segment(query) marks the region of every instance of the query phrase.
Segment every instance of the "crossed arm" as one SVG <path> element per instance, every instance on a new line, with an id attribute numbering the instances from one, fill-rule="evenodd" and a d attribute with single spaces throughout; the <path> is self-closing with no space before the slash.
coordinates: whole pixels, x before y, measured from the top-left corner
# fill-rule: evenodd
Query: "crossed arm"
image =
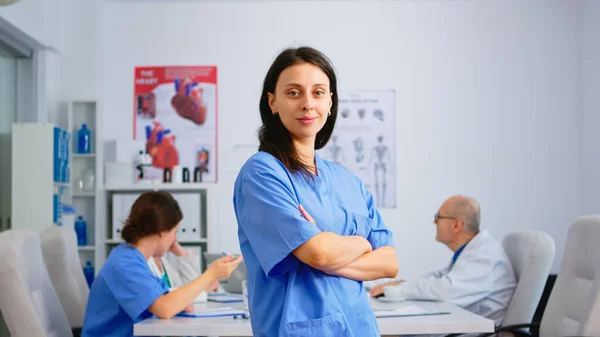
<path id="1" fill-rule="evenodd" d="M 321 232 L 294 250 L 293 254 L 301 261 L 328 274 L 361 281 L 396 277 L 399 267 L 395 249 L 391 246 L 384 246 L 373 250 L 368 240 L 361 236 L 343 236 L 329 232 Z M 299 208 L 305 218 L 309 221 L 315 223 L 308 213 L 300 206 Z"/>

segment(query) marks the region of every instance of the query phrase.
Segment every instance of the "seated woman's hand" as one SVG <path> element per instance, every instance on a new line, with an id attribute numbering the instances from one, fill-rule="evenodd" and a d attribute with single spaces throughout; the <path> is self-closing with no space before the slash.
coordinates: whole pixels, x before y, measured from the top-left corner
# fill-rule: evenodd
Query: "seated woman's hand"
<path id="1" fill-rule="evenodd" d="M 224 280 L 228 278 L 235 269 L 236 269 L 243 259 L 241 255 L 236 258 L 230 255 L 229 256 L 225 256 L 215 261 L 208 266 L 208 271 L 211 271 L 213 273 L 217 280 Z"/>

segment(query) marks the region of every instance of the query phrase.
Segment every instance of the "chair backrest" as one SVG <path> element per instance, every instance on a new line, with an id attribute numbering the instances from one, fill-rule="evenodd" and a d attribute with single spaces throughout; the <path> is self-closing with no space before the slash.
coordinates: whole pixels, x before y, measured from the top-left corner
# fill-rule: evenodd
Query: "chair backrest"
<path id="1" fill-rule="evenodd" d="M 7 230 L 0 234 L 0 295 L 0 308 L 9 331 L 12 337 L 54 337 L 73 336 L 67 318 L 54 289 L 43 261 L 38 234 L 29 229 Z"/>
<path id="2" fill-rule="evenodd" d="M 502 325 L 505 326 L 518 324 L 531 323 L 533 317 L 543 292 L 546 281 L 551 269 L 555 254 L 555 243 L 551 236 L 546 233 L 539 231 L 526 231 L 508 234 L 504 239 L 502 243 L 504 249 L 511 263 L 517 279 L 517 286 L 506 312 Z"/>
<path id="3" fill-rule="evenodd" d="M 558 275 L 543 316 L 540 327 L 540 336 L 600 336 L 600 215 L 579 217 L 569 230 L 563 257 Z"/>
<path id="4" fill-rule="evenodd" d="M 61 304 L 67 315 L 71 328 L 82 328 L 89 294 L 89 288 L 85 278 L 79 256 L 75 231 L 71 228 L 54 226 L 45 230 L 41 236 L 41 244 L 44 261 Z"/>

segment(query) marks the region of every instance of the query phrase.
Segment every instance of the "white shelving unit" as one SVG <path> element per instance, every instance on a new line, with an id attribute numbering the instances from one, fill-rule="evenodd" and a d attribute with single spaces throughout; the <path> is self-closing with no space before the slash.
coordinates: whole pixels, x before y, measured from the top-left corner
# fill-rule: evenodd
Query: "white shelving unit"
<path id="1" fill-rule="evenodd" d="M 185 247 L 199 247 L 202 252 L 210 251 L 210 235 L 214 220 L 214 211 L 215 207 L 214 202 L 215 198 L 214 193 L 216 185 L 213 183 L 183 183 L 179 184 L 165 183 L 152 183 L 140 182 L 140 183 L 118 186 L 106 186 L 103 188 L 106 197 L 105 201 L 107 206 L 105 215 L 106 223 L 106 227 L 104 232 L 106 236 L 105 244 L 107 255 L 111 249 L 123 241 L 119 238 L 115 238 L 113 228 L 116 225 L 112 223 L 113 197 L 114 194 L 140 194 L 149 191 L 164 191 L 176 194 L 200 194 L 200 203 L 198 206 L 200 210 L 199 238 L 193 240 L 179 239 L 179 243 Z M 206 262 L 201 255 L 201 270 L 204 271 L 207 267 Z M 185 210 L 184 212 L 184 222 L 185 220 Z M 178 229 L 181 233 L 182 228 Z"/>
<path id="2" fill-rule="evenodd" d="M 56 225 L 62 225 L 62 206 L 69 193 L 69 171 L 70 149 L 69 132 L 53 124 L 45 123 L 19 123 L 12 126 L 12 188 L 11 195 L 12 229 L 29 228 L 40 234 L 46 229 Z"/>
<path id="3" fill-rule="evenodd" d="M 97 107 L 96 100 L 77 100 L 69 103 L 68 110 L 68 129 L 71 134 L 71 184 L 70 203 L 76 210 L 75 218 L 77 222 L 77 216 L 82 215 L 87 224 L 87 232 L 88 246 L 78 246 L 81 262 L 84 266 L 87 260 L 92 261 L 96 274 L 104 262 L 104 246 L 102 232 L 102 214 L 99 210 L 101 209 L 101 176 L 102 172 L 100 163 L 98 161 L 98 152 L 102 150 L 98 145 L 98 136 L 100 129 L 98 124 Z M 78 153 L 78 132 L 84 122 L 90 131 L 90 153 Z M 93 175 L 93 181 L 80 182 L 88 173 Z"/>
<path id="4" fill-rule="evenodd" d="M 208 243 L 208 239 L 198 239 L 200 240 L 186 241 L 179 241 L 180 244 L 195 244 L 199 245 L 201 244 Z M 122 240 L 110 239 L 108 239 L 105 241 L 107 245 L 117 245 L 123 242 Z"/>
<path id="5" fill-rule="evenodd" d="M 105 186 L 104 189 L 106 191 L 110 191 L 114 192 L 121 191 L 161 191 L 159 190 L 168 191 L 186 191 L 203 190 L 207 190 L 213 188 L 216 184 L 206 183 L 183 183 L 179 184 L 165 183 L 149 183 L 143 182 L 135 184 L 119 186 Z"/>
<path id="6" fill-rule="evenodd" d="M 88 260 L 93 261 L 96 274 L 101 269 L 111 249 L 123 241 L 113 238 L 112 209 L 112 198 L 114 194 L 125 193 L 136 194 L 154 190 L 161 190 L 176 194 L 200 194 L 200 233 L 198 239 L 192 240 L 179 240 L 184 247 L 200 247 L 202 252 L 209 251 L 212 243 L 211 230 L 215 226 L 214 219 L 216 183 L 186 183 L 180 184 L 162 183 L 158 184 L 145 182 L 114 186 L 104 186 L 104 154 L 106 144 L 99 140 L 104 140 L 101 114 L 102 108 L 101 103 L 91 99 L 73 101 L 69 103 L 68 112 L 68 130 L 71 140 L 69 144 L 71 149 L 70 181 L 57 183 L 61 187 L 71 191 L 66 195 L 65 203 L 70 203 L 76 210 L 76 215 L 83 215 L 88 225 L 88 245 L 79 247 L 80 259 L 83 265 Z M 86 123 L 91 132 L 91 154 L 77 154 L 77 133 L 82 123 Z M 77 183 L 82 170 L 92 168 L 95 174 L 95 187 L 91 190 L 80 190 Z M 201 255 L 201 269 L 206 270 L 206 263 Z"/>

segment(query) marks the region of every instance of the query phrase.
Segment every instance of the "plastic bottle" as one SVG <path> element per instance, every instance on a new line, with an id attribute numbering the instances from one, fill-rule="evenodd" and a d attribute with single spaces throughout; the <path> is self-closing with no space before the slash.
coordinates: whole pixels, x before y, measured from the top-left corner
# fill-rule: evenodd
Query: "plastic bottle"
<path id="1" fill-rule="evenodd" d="M 87 244 L 87 224 L 82 215 L 79 215 L 77 220 L 75 223 L 75 228 L 77 239 L 78 246 L 86 246 Z"/>
<path id="2" fill-rule="evenodd" d="M 82 183 L 80 183 L 82 188 L 82 191 L 87 192 L 94 192 L 95 188 L 95 172 L 93 168 L 89 167 L 85 169 L 84 169 L 81 174 L 81 178 Z"/>
<path id="3" fill-rule="evenodd" d="M 62 226 L 69 228 L 73 230 L 74 229 L 75 217 L 75 213 L 76 213 L 75 209 L 71 205 L 63 204 L 62 209 Z"/>
<path id="4" fill-rule="evenodd" d="M 83 154 L 90 153 L 91 145 L 91 135 L 90 131 L 87 127 L 87 123 L 83 123 L 81 127 L 78 132 L 78 153 Z"/>
<path id="5" fill-rule="evenodd" d="M 87 266 L 83 267 L 83 272 L 85 277 L 88 284 L 88 287 L 91 288 L 94 278 L 95 275 L 94 268 L 92 265 L 92 262 L 88 260 L 87 262 L 86 260 L 86 265 Z"/>

